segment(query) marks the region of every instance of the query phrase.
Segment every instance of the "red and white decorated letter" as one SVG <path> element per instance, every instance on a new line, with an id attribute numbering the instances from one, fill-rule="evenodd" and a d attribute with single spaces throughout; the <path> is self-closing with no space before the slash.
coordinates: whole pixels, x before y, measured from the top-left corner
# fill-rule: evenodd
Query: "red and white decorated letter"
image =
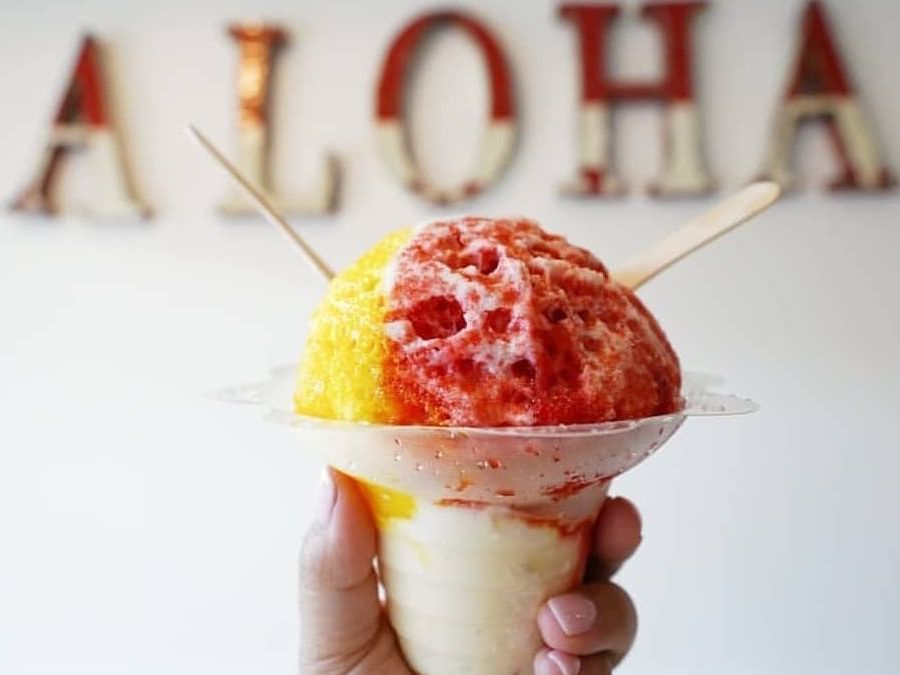
<path id="1" fill-rule="evenodd" d="M 467 14 L 454 11 L 437 11 L 418 17 L 401 30 L 388 49 L 382 68 L 375 101 L 377 147 L 394 175 L 406 186 L 426 199 L 439 204 L 458 202 L 479 193 L 496 181 L 507 164 L 515 146 L 516 120 L 511 79 L 501 47 L 490 31 L 482 24 Z M 417 161 L 407 133 L 404 111 L 406 77 L 413 63 L 417 49 L 428 32 L 437 27 L 451 25 L 461 28 L 471 37 L 482 52 L 490 85 L 490 102 L 488 126 L 482 139 L 474 169 L 462 185 L 449 188 L 434 185 L 424 174 Z"/>
<path id="2" fill-rule="evenodd" d="M 776 181 L 788 189 L 794 183 L 791 165 L 791 153 L 798 126 L 805 121 L 822 121 L 831 138 L 841 173 L 830 185 L 831 189 L 874 191 L 887 190 L 895 185 L 895 179 L 884 162 L 873 134 L 868 125 L 834 39 L 822 4 L 815 0 L 807 4 L 803 17 L 801 43 L 784 101 L 776 111 L 761 177 Z"/>
<path id="3" fill-rule="evenodd" d="M 236 24 L 229 27 L 229 34 L 237 41 L 239 50 L 238 79 L 239 108 L 235 164 L 248 180 L 264 192 L 270 200 L 286 213 L 321 214 L 333 211 L 336 207 L 340 168 L 337 159 L 331 155 L 326 156 L 322 175 L 317 188 L 311 192 L 289 197 L 278 195 L 272 187 L 269 174 L 268 152 L 271 141 L 268 110 L 274 57 L 278 47 L 286 42 L 286 34 L 279 26 L 262 24 Z M 233 187 L 220 207 L 223 212 L 230 215 L 243 215 L 256 214 L 256 209 L 237 187 Z"/>
<path id="4" fill-rule="evenodd" d="M 660 101 L 665 107 L 664 160 L 662 174 L 651 188 L 651 193 L 658 195 L 691 195 L 709 192 L 713 185 L 705 164 L 702 148 L 702 135 L 693 82 L 691 24 L 694 15 L 706 5 L 702 1 L 650 3 L 642 7 L 642 16 L 659 24 L 663 41 L 664 73 L 656 83 L 633 83 L 614 80 L 609 77 L 606 36 L 610 25 L 619 13 L 619 5 L 598 3 L 569 3 L 559 6 L 560 16 L 573 24 L 577 32 L 581 70 L 581 99 L 578 124 L 579 164 L 575 180 L 564 188 L 566 193 L 585 196 L 621 194 L 625 188 L 612 167 L 613 143 L 612 109 L 615 104 L 627 101 Z"/>
<path id="5" fill-rule="evenodd" d="M 19 211 L 52 215 L 58 211 L 54 196 L 62 160 L 70 150 L 86 148 L 94 165 L 90 199 L 85 201 L 83 209 L 86 215 L 103 218 L 126 218 L 147 216 L 148 210 L 135 194 L 126 171 L 123 154 L 116 131 L 110 120 L 104 96 L 104 86 L 100 64 L 100 49 L 96 40 L 89 34 L 83 38 L 72 76 L 68 82 L 33 179 L 14 201 L 10 208 Z"/>

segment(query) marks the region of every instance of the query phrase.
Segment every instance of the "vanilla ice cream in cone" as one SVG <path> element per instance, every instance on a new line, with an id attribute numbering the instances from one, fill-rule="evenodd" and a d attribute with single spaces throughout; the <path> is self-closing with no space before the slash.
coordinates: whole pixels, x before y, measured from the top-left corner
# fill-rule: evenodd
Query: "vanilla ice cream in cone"
<path id="1" fill-rule="evenodd" d="M 550 597 L 575 587 L 582 577 L 592 523 L 606 490 L 603 484 L 570 499 L 557 502 L 545 517 L 522 512 L 514 506 L 457 503 L 419 504 L 411 514 L 395 514 L 390 506 L 394 498 L 382 488 L 368 487 L 379 529 L 378 570 L 386 592 L 389 618 L 410 666 L 419 673 L 489 675 L 500 673 L 531 673 L 531 663 L 541 644 L 535 619 L 539 606 Z"/>

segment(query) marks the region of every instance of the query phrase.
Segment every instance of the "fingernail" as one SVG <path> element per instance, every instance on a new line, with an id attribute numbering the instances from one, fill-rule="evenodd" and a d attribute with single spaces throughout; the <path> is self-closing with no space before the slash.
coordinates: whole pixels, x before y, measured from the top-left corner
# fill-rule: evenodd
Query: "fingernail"
<path id="1" fill-rule="evenodd" d="M 557 667 L 561 675 L 576 675 L 580 672 L 581 666 L 581 662 L 578 657 L 568 653 L 555 650 L 550 650 L 546 655 Z"/>
<path id="2" fill-rule="evenodd" d="M 592 601 L 580 595 L 574 593 L 557 596 L 549 600 L 547 604 L 563 632 L 570 637 L 585 634 L 594 626 L 597 615 L 596 607 Z"/>
<path id="3" fill-rule="evenodd" d="M 316 521 L 321 524 L 326 524 L 330 521 L 336 497 L 336 490 L 333 478 L 330 469 L 327 468 L 322 471 L 319 491 L 316 498 L 314 516 Z"/>

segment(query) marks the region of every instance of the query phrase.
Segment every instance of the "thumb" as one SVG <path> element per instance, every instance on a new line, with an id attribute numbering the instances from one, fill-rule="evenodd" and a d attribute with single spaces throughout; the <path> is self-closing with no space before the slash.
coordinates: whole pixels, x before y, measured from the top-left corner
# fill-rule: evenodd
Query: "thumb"
<path id="1" fill-rule="evenodd" d="M 302 672 L 319 673 L 347 673 L 367 656 L 378 636 L 381 619 L 381 610 L 373 564 L 376 548 L 376 533 L 366 503 L 352 479 L 329 468 L 324 472 L 314 521 L 304 541 L 301 558 L 300 609 L 303 632 L 301 639 L 301 660 L 305 668 Z"/>

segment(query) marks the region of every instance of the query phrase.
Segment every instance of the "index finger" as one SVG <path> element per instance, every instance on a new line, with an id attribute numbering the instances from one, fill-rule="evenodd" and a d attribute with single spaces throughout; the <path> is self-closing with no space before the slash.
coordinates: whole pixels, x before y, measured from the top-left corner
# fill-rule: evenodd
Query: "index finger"
<path id="1" fill-rule="evenodd" d="M 641 520 L 638 510 L 632 502 L 622 497 L 606 498 L 595 525 L 592 554 L 588 561 L 585 576 L 586 581 L 608 580 L 636 550 L 642 540 L 641 529 Z"/>

